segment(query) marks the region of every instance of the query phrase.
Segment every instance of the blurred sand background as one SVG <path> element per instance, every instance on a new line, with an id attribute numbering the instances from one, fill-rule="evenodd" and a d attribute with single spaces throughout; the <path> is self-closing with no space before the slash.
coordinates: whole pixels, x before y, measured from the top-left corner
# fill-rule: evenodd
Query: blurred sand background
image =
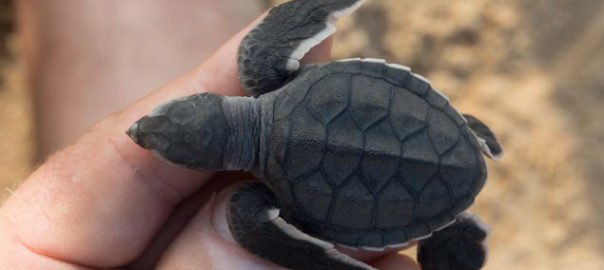
<path id="1" fill-rule="evenodd" d="M 571 1 L 567 0 L 530 1 L 512 0 L 427 0 L 419 1 L 397 0 L 371 0 L 356 14 L 341 21 L 334 45 L 334 58 L 359 57 L 384 58 L 390 62 L 406 64 L 431 80 L 434 86 L 448 95 L 458 110 L 480 116 L 499 136 L 507 156 L 499 163 L 489 162 L 490 179 L 472 210 L 492 225 L 491 254 L 486 269 L 604 269 L 604 108 L 604 16 L 604 0 Z M 0 3 L 1 56 L 0 64 L 0 187 L 5 197 L 25 178 L 32 168 L 33 139 L 30 97 L 25 85 L 24 67 L 18 56 L 18 41 L 11 25 L 12 13 L 5 0 Z"/>

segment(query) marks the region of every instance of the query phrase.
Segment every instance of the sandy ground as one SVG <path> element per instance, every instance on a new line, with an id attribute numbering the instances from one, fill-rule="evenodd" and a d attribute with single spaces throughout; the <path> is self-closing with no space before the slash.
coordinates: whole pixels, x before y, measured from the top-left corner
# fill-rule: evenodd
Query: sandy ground
<path id="1" fill-rule="evenodd" d="M 429 78 L 435 87 L 447 94 L 459 110 L 479 116 L 498 134 L 507 154 L 500 163 L 489 162 L 490 179 L 472 210 L 493 226 L 490 242 L 492 252 L 486 269 L 604 269 L 604 195 L 604 165 L 604 72 L 604 16 L 604 0 L 569 1 L 559 0 L 542 1 L 498 0 L 426 0 L 422 1 L 392 0 L 371 1 L 355 15 L 340 22 L 334 49 L 334 58 L 359 57 L 374 57 L 411 66 L 413 70 Z M 24 82 L 24 70 L 18 57 L 3 58 L 1 63 L 2 83 L 0 93 L 0 185 L 7 195 L 31 170 L 32 137 L 31 108 Z M 8 36 L 8 49 L 14 54 L 18 43 L 13 34 Z"/>

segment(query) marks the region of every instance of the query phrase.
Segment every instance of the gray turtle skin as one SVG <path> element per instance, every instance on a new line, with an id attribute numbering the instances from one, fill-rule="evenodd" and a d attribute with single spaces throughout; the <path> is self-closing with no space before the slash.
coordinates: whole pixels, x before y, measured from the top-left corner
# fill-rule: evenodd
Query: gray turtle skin
<path id="1" fill-rule="evenodd" d="M 488 229 L 478 218 L 464 213 L 485 184 L 488 172 L 482 153 L 492 158 L 501 157 L 502 150 L 494 135 L 486 125 L 473 116 L 460 114 L 441 93 L 431 87 L 427 80 L 402 66 L 375 59 L 354 59 L 302 66 L 298 62 L 308 50 L 333 33 L 335 19 L 360 7 L 361 0 L 297 0 L 275 7 L 264 20 L 245 37 L 240 48 L 238 62 L 242 86 L 252 97 L 228 97 L 207 93 L 182 98 L 162 105 L 133 125 L 127 133 L 136 142 L 167 161 L 194 169 L 211 171 L 240 170 L 252 172 L 261 182 L 243 185 L 231 194 L 227 210 L 227 220 L 233 236 L 242 247 L 281 266 L 294 269 L 374 269 L 339 252 L 334 245 L 355 249 L 379 250 L 404 247 L 419 241 L 418 258 L 423 270 L 481 269 L 486 259 L 485 241 Z"/>

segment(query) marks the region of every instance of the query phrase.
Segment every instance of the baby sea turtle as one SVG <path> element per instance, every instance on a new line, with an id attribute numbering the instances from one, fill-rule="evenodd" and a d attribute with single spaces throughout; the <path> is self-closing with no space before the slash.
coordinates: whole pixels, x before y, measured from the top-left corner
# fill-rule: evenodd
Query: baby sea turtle
<path id="1" fill-rule="evenodd" d="M 474 117 L 457 113 L 446 97 L 431 87 L 426 79 L 410 72 L 409 68 L 372 59 L 354 59 L 301 66 L 299 60 L 313 47 L 333 33 L 335 20 L 356 10 L 363 0 L 295 0 L 276 7 L 242 41 L 238 59 L 240 79 L 244 89 L 253 97 L 228 97 L 206 93 L 178 99 L 161 106 L 129 128 L 128 134 L 139 144 L 165 160 L 191 168 L 210 171 L 243 170 L 252 172 L 261 182 L 241 185 L 229 198 L 226 219 L 233 236 L 242 247 L 279 265 L 292 269 L 375 269 L 336 251 L 335 245 L 356 249 L 379 250 L 404 247 L 410 243 L 419 242 L 418 259 L 423 269 L 481 269 L 486 258 L 485 240 L 488 230 L 477 217 L 462 212 L 471 205 L 486 181 L 487 171 L 481 152 L 492 158 L 500 157 L 502 151 L 495 137 L 488 127 Z"/>

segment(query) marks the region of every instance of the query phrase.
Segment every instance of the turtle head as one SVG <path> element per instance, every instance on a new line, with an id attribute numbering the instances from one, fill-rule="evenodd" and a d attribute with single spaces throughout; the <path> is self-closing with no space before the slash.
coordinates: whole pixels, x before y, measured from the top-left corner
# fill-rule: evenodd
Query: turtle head
<path id="1" fill-rule="evenodd" d="M 204 93 L 174 100 L 159 106 L 150 114 L 142 118 L 132 125 L 126 133 L 139 145 L 150 150 L 157 156 L 172 163 L 196 169 L 215 171 L 223 169 L 224 150 L 226 147 L 230 132 L 223 110 L 223 96 L 208 93 Z"/>

